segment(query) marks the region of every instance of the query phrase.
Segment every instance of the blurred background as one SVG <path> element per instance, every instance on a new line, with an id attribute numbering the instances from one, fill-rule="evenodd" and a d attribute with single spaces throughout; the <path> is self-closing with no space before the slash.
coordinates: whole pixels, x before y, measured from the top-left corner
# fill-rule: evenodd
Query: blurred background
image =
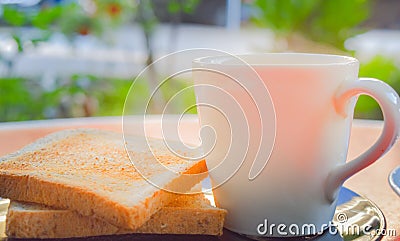
<path id="1" fill-rule="evenodd" d="M 158 58 L 172 52 L 189 48 L 212 48 L 233 53 L 291 52 L 311 52 L 341 54 L 357 57 L 361 61 L 360 76 L 374 77 L 385 81 L 400 93 L 400 1 L 393 0 L 202 0 L 0 0 L 0 122 L 56 118 L 121 115 L 126 95 L 133 81 L 143 68 Z M 359 118 L 381 119 L 382 115 L 376 102 L 369 97 L 361 96 L 357 105 L 355 116 Z M 171 95 L 191 84 L 191 79 L 178 79 L 174 84 L 163 87 L 151 111 L 157 113 L 157 106 L 166 102 Z M 143 101 L 149 94 L 149 89 L 159 83 L 157 69 L 152 78 L 141 81 L 134 97 L 139 105 L 143 105 Z M 181 102 L 186 106 L 195 103 L 194 93 L 183 95 Z"/>

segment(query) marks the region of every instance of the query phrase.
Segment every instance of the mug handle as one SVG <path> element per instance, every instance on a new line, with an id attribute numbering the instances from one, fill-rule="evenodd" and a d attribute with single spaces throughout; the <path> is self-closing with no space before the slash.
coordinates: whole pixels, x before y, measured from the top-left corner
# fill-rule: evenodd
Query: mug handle
<path id="1" fill-rule="evenodd" d="M 399 133 L 400 117 L 400 106 L 398 94 L 387 84 L 379 80 L 371 78 L 360 78 L 359 80 L 341 86 L 337 92 L 334 102 L 337 113 L 347 117 L 346 108 L 349 99 L 357 95 L 364 94 L 368 95 L 375 99 L 378 102 L 383 113 L 384 121 L 384 128 L 378 140 L 365 152 L 353 160 L 337 167 L 329 173 L 326 183 L 325 190 L 328 201 L 332 202 L 337 198 L 339 187 L 350 177 L 373 163 L 389 150 L 391 146 L 395 143 Z"/>

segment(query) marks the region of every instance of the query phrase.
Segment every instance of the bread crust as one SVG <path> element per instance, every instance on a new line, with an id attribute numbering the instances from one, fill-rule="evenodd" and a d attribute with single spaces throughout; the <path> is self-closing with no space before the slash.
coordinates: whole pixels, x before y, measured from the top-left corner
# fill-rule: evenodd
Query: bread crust
<path id="1" fill-rule="evenodd" d="M 122 134 L 106 131 L 90 129 L 78 129 L 58 132 L 43 138 L 14 153 L 0 159 L 0 196 L 14 200 L 38 203 L 61 209 L 74 210 L 82 215 L 101 219 L 118 227 L 130 229 L 136 229 L 145 223 L 155 213 L 172 200 L 173 194 L 167 191 L 161 190 L 151 185 L 140 176 L 132 165 L 125 150 Z M 185 192 L 206 176 L 206 166 L 204 160 L 196 162 L 186 163 L 173 156 L 163 155 L 161 161 L 166 160 L 166 164 L 172 163 L 181 174 L 166 176 L 163 187 Z M 204 173 L 200 175 L 189 176 L 182 174 L 193 174 L 196 173 Z M 157 171 L 154 176 L 166 173 Z M 135 143 L 134 139 L 131 143 Z"/>
<path id="2" fill-rule="evenodd" d="M 94 236 L 122 234 L 142 233 L 161 234 L 194 234 L 221 235 L 225 216 L 226 210 L 213 207 L 204 197 L 201 193 L 194 195 L 176 195 L 173 201 L 156 213 L 142 226 L 135 230 L 122 229 L 117 227 L 102 220 L 81 215 L 73 211 L 65 210 L 58 210 L 35 204 L 25 203 L 21 203 L 13 201 L 10 204 L 6 220 L 6 233 L 8 237 L 21 238 L 64 238 Z"/>

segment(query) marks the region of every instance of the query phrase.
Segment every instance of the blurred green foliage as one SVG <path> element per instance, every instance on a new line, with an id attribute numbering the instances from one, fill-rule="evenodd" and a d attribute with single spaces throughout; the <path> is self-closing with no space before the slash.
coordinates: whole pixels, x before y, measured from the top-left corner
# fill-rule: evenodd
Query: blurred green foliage
<path id="1" fill-rule="evenodd" d="M 33 26 L 34 26 L 41 29 L 45 29 L 50 27 L 61 15 L 63 10 L 63 6 L 56 6 L 52 7 L 44 8 L 37 12 L 36 16 L 32 17 L 32 22 Z"/>
<path id="2" fill-rule="evenodd" d="M 40 80 L 19 78 L 0 78 L 0 121 L 12 121 L 31 120 L 49 118 L 58 118 L 88 116 L 115 115 L 121 115 L 126 95 L 132 81 L 121 79 L 115 79 L 99 78 L 92 76 L 81 76 L 75 75 L 67 79 L 58 79 L 50 89 L 43 87 Z M 136 98 L 140 99 L 141 95 Z"/>
<path id="3" fill-rule="evenodd" d="M 192 80 L 188 79 L 173 78 L 168 80 L 166 84 L 161 85 L 160 89 L 163 99 L 170 101 L 170 103 L 168 103 L 168 107 L 165 111 L 172 113 L 177 113 L 181 114 L 183 113 L 194 114 L 198 113 L 196 108 L 191 108 L 191 106 L 195 106 L 196 103 L 195 98 L 195 94 L 193 85 Z"/>
<path id="4" fill-rule="evenodd" d="M 362 22 L 368 18 L 370 10 L 371 0 L 300 0 L 255 0 L 253 5 L 256 12 L 252 19 L 257 26 L 270 28 L 280 36 L 286 36 L 295 33 L 299 33 L 308 38 L 314 41 L 328 43 L 340 49 L 344 49 L 344 41 L 349 37 L 357 33 L 357 29 Z"/>
<path id="5" fill-rule="evenodd" d="M 131 87 L 133 80 L 128 79 L 108 78 L 102 78 L 90 75 L 74 75 L 68 78 L 59 78 L 50 86 L 44 87 L 40 79 L 10 78 L 0 78 L 0 121 L 16 121 L 55 118 L 77 117 L 90 116 L 117 116 L 122 115 L 125 99 Z M 149 88 L 145 80 L 136 80 L 133 88 L 130 93 L 129 102 L 130 110 L 128 114 L 141 114 L 149 99 Z M 167 110 L 167 113 L 174 111 L 181 113 L 190 105 L 194 104 L 195 100 L 193 88 L 187 90 L 182 92 Z M 162 95 L 168 99 L 180 91 L 190 86 L 190 81 L 182 79 L 175 79 L 167 85 L 163 85 L 160 89 Z M 188 111 L 188 113 L 197 113 L 195 108 Z"/>
<path id="6" fill-rule="evenodd" d="M 0 117 L 0 121 L 22 120 L 26 120 L 30 119 L 35 115 L 39 114 L 36 109 L 41 107 L 36 105 L 32 107 L 33 97 L 28 90 L 28 84 L 25 79 L 17 78 L 4 78 L 0 80 L 0 110 L 1 112 Z M 41 115 L 36 118 L 42 117 Z"/>
<path id="7" fill-rule="evenodd" d="M 376 78 L 386 82 L 400 94 L 400 69 L 394 60 L 378 55 L 366 63 L 361 63 L 360 67 L 359 76 L 364 77 Z M 368 96 L 364 95 L 360 96 L 356 105 L 355 112 L 355 118 L 376 119 L 382 119 L 382 113 L 377 102 L 372 98 Z"/>
<path id="8" fill-rule="evenodd" d="M 9 7 L 6 5 L 4 6 L 3 7 L 3 19 L 11 25 L 14 26 L 20 26 L 24 25 L 27 21 L 27 16 L 23 13 L 19 11 L 16 9 Z"/>
<path id="9" fill-rule="evenodd" d="M 77 2 L 69 2 L 57 5 L 43 7 L 36 11 L 28 11 L 22 8 L 18 8 L 13 5 L 2 5 L 3 15 L 2 17 L 5 22 L 14 27 L 27 26 L 32 26 L 47 31 L 60 31 L 67 37 L 71 38 L 77 35 L 83 35 L 92 34 L 101 36 L 106 29 L 110 29 L 132 19 L 135 13 L 136 8 L 132 1 L 120 0 L 104 0 L 97 1 L 95 6 L 86 5 L 86 9 Z"/>
<path id="10" fill-rule="evenodd" d="M 168 3 L 167 7 L 169 12 L 173 14 L 180 13 L 186 13 L 188 14 L 193 12 L 197 6 L 199 4 L 200 0 L 187 0 L 183 1 L 179 0 L 170 0 Z"/>

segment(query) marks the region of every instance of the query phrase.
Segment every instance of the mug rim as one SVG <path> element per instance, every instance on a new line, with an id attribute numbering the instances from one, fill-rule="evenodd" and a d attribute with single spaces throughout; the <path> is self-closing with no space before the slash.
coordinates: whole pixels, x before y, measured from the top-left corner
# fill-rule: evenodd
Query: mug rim
<path id="1" fill-rule="evenodd" d="M 224 56 L 208 56 L 199 58 L 192 60 L 193 64 L 197 64 L 211 66 L 249 66 L 256 67 L 269 66 L 280 67 L 278 66 L 287 67 L 326 66 L 338 66 L 356 64 L 360 62 L 355 58 L 350 56 L 329 54 L 309 53 L 301 53 L 289 52 L 287 53 L 266 53 L 234 54 L 228 54 Z"/>

